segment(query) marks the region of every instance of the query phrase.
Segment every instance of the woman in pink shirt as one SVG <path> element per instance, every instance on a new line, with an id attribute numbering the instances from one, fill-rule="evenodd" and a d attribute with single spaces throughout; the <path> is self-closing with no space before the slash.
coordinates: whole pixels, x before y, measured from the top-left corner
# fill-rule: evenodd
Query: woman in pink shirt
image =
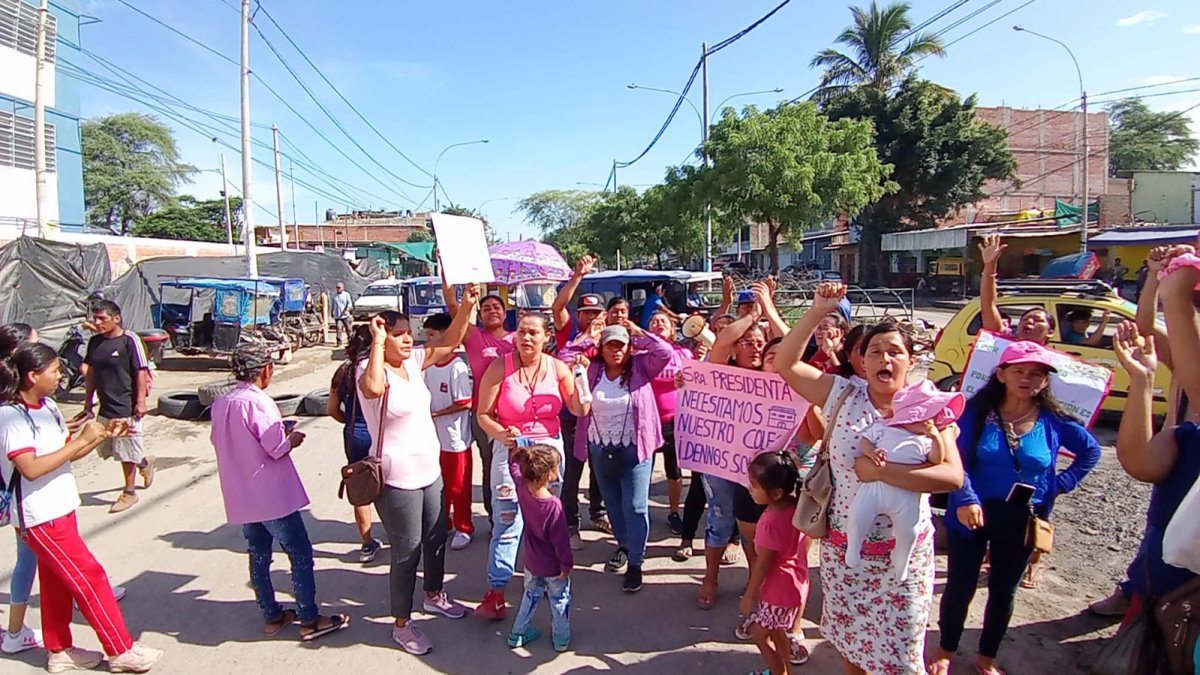
<path id="1" fill-rule="evenodd" d="M 561 458 L 563 448 L 559 415 L 565 405 L 574 415 L 581 415 L 574 379 L 568 366 L 558 359 L 543 353 L 551 335 L 551 321 L 542 314 L 528 314 L 520 320 L 514 343 L 517 350 L 492 363 L 483 376 L 477 401 L 478 423 L 493 440 L 491 465 L 485 465 L 484 485 L 492 484 L 492 511 L 495 520 L 489 544 L 488 580 L 491 587 L 475 611 L 477 616 L 497 620 L 505 618 L 507 609 L 504 591 L 514 572 L 523 523 L 518 505 L 514 481 L 509 466 L 509 451 L 517 445 L 518 439 L 550 445 L 558 450 Z M 557 495 L 561 488 L 562 465 L 558 477 L 550 489 Z"/>
<path id="2" fill-rule="evenodd" d="M 372 345 L 368 359 L 356 368 L 361 408 L 372 435 L 372 454 L 381 458 L 385 485 L 375 505 L 389 538 L 391 550 L 390 586 L 391 609 L 394 619 L 393 640 L 410 654 L 424 655 L 433 648 L 428 638 L 410 620 L 418 565 L 424 552 L 424 610 L 454 619 L 465 617 L 466 608 L 448 598 L 443 589 L 447 529 L 440 461 L 441 448 L 430 412 L 431 395 L 422 376 L 424 369 L 448 358 L 462 341 L 479 297 L 479 286 L 471 283 L 465 290 L 460 311 L 440 341 L 415 348 L 409 316 L 398 312 L 384 312 L 371 319 Z"/>

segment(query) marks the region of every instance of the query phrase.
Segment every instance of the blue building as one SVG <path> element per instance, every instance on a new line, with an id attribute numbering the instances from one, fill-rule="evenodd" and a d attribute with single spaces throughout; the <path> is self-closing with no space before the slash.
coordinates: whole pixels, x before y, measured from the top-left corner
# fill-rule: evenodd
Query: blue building
<path id="1" fill-rule="evenodd" d="M 36 225 L 37 206 L 35 188 L 33 126 L 36 64 L 37 0 L 0 0 L 0 225 Z M 46 133 L 48 180 L 51 196 L 47 201 L 50 222 L 59 224 L 65 229 L 81 229 L 85 221 L 80 125 L 80 86 L 78 81 L 57 68 L 60 58 L 65 62 L 80 63 L 80 6 L 78 0 L 51 0 L 48 21 L 47 61 L 43 74 L 46 79 Z"/>

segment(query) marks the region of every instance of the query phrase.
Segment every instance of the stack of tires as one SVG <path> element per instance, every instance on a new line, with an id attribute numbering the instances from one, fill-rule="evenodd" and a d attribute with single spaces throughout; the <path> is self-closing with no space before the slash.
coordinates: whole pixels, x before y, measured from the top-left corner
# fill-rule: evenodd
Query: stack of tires
<path id="1" fill-rule="evenodd" d="M 200 386 L 196 391 L 179 391 L 164 393 L 158 397 L 158 412 L 166 417 L 183 420 L 208 420 L 213 401 L 232 390 L 237 384 L 232 378 L 226 378 Z M 292 417 L 300 415 L 317 416 L 325 416 L 329 395 L 328 390 L 322 389 L 313 391 L 306 395 L 292 393 L 273 395 L 272 399 L 276 402 L 282 417 Z"/>

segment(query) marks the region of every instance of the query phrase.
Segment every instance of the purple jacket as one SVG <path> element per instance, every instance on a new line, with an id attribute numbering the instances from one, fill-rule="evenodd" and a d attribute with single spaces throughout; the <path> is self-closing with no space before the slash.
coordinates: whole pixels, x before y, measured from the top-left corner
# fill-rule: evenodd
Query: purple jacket
<path id="1" fill-rule="evenodd" d="M 644 461 L 663 445 L 662 426 L 651 382 L 670 362 L 673 351 L 671 345 L 657 336 L 647 334 L 632 337 L 633 360 L 630 387 L 635 429 L 638 462 Z M 583 461 L 588 456 L 588 426 L 591 422 L 591 415 L 579 419 L 578 430 L 575 435 L 575 457 Z M 596 346 L 590 337 L 562 349 L 558 355 L 561 360 L 570 363 L 576 355 L 596 352 Z M 588 373 L 589 386 L 594 390 L 599 383 L 603 368 L 601 357 L 597 357 L 590 365 Z"/>

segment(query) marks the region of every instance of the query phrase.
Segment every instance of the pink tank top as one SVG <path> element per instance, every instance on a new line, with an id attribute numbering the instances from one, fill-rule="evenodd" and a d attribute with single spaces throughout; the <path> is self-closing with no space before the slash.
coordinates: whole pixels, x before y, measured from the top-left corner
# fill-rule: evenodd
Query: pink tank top
<path id="1" fill-rule="evenodd" d="M 496 405 L 496 415 L 503 427 L 514 426 L 520 429 L 521 435 L 529 439 L 540 440 L 560 435 L 560 415 L 563 405 L 554 358 L 547 355 L 542 355 L 541 376 L 536 382 L 525 382 L 516 361 L 518 355 L 511 353 L 503 356 L 505 371 Z"/>

